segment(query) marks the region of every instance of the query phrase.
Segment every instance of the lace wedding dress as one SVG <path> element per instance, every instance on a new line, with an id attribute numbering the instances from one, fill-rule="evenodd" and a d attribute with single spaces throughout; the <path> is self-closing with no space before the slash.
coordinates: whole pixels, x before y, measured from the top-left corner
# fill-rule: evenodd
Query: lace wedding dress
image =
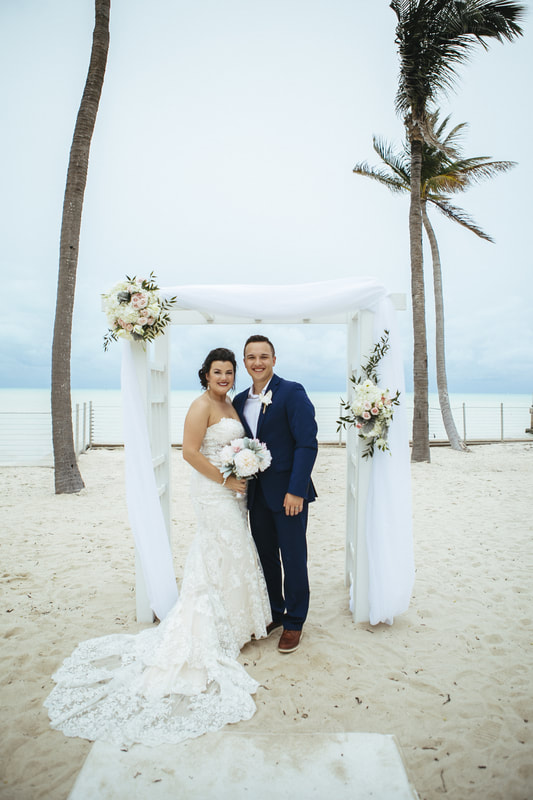
<path id="1" fill-rule="evenodd" d="M 252 696 L 258 685 L 237 661 L 241 647 L 254 635 L 258 638 L 266 636 L 266 625 L 271 619 L 267 590 L 247 523 L 245 499 L 193 471 L 191 491 L 197 518 L 197 531 L 187 557 L 179 600 L 160 625 L 133 635 L 111 635 L 82 642 L 53 676 L 57 684 L 45 702 L 53 727 L 70 736 L 111 741 L 121 745 L 176 743 L 251 717 L 256 710 Z M 245 433 L 237 420 L 225 418 L 207 429 L 201 450 L 212 463 L 217 463 L 217 455 L 224 445 Z"/>

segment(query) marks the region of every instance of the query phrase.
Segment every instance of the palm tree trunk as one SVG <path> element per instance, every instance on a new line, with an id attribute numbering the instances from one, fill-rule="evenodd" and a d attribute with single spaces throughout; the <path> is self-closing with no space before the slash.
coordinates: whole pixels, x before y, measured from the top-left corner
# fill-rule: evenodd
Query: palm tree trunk
<path id="1" fill-rule="evenodd" d="M 90 148 L 104 79 L 109 43 L 109 28 L 110 0 L 95 0 L 95 22 L 90 63 L 86 82 L 76 122 L 70 153 L 63 209 L 60 245 L 58 282 L 52 352 L 51 398 L 55 480 L 55 493 L 72 493 L 80 491 L 84 485 L 76 460 L 73 438 L 70 372 L 72 324 L 83 201 L 86 183 Z"/>
<path id="2" fill-rule="evenodd" d="M 421 207 L 423 223 L 429 240 L 432 255 L 435 310 L 436 332 L 435 336 L 436 352 L 436 370 L 439 401 L 443 422 L 452 449 L 460 451 L 468 451 L 468 449 L 458 434 L 451 410 L 448 393 L 445 357 L 444 311 L 443 302 L 442 275 L 439 250 L 434 230 L 427 214 L 426 202 L 422 200 Z"/>
<path id="3" fill-rule="evenodd" d="M 410 240 L 411 284 L 414 346 L 413 353 L 414 408 L 413 415 L 412 448 L 411 458 L 413 462 L 430 461 L 429 434 L 428 375 L 427 340 L 425 314 L 425 302 L 422 239 L 422 221 L 420 193 L 422 160 L 422 140 L 416 127 L 408 124 L 408 131 L 411 153 L 411 180 L 409 226 Z"/>

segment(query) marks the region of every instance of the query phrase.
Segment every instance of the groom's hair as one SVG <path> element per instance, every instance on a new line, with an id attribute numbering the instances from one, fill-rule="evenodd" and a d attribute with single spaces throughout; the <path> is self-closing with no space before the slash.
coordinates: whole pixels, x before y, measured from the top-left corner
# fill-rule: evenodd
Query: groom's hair
<path id="1" fill-rule="evenodd" d="M 245 354 L 247 345 L 250 343 L 263 342 L 267 343 L 270 347 L 272 352 L 272 356 L 275 357 L 275 350 L 274 346 L 270 340 L 266 336 L 259 334 L 251 335 L 246 341 L 244 347 L 243 353 Z"/>

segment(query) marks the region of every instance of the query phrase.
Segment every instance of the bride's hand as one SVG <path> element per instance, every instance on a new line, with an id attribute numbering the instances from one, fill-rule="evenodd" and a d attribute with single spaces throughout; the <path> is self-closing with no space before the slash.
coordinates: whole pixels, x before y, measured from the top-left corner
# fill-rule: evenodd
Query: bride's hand
<path id="1" fill-rule="evenodd" d="M 246 479 L 239 479 L 234 476 L 231 476 L 226 479 L 225 485 L 227 488 L 239 494 L 246 494 L 246 487 L 247 483 Z"/>

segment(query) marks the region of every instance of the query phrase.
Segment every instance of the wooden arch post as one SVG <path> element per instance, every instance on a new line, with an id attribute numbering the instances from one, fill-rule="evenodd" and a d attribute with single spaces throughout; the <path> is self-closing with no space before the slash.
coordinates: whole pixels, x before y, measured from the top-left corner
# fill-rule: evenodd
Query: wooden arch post
<path id="1" fill-rule="evenodd" d="M 365 533 L 366 511 L 364 499 L 368 492 L 372 464 L 370 459 L 362 459 L 360 441 L 353 426 L 347 429 L 347 445 L 346 517 L 345 571 L 345 584 L 350 590 L 352 615 L 355 622 L 365 622 L 369 620 L 368 577 L 368 556 Z M 353 399 L 353 385 L 349 379 L 351 375 L 359 376 L 361 365 L 372 349 L 373 343 L 373 312 L 366 310 L 361 310 L 352 315 L 347 324 L 347 363 L 348 371 L 347 394 L 348 399 Z"/>
<path id="2" fill-rule="evenodd" d="M 152 461 L 158 494 L 169 539 L 171 519 L 170 511 L 171 449 L 170 426 L 170 398 L 169 335 L 168 329 L 150 344 L 136 343 L 132 344 L 132 351 L 136 374 L 146 417 L 151 449 Z M 136 614 L 138 622 L 154 622 L 154 615 L 150 606 L 139 556 L 136 548 L 135 555 L 136 597 Z"/>
<path id="3" fill-rule="evenodd" d="M 345 583 L 350 592 L 350 605 L 354 622 L 369 622 L 369 579 L 368 556 L 366 537 L 366 500 L 369 488 L 373 460 L 362 458 L 363 445 L 353 426 L 347 430 L 346 529 L 345 562 Z M 357 378 L 361 373 L 361 365 L 366 362 L 376 342 L 374 328 L 374 314 L 371 310 L 363 309 L 349 315 L 347 323 L 347 398 L 353 397 L 353 385 L 349 378 L 354 374 Z M 389 296 L 396 310 L 406 310 L 406 298 L 404 294 L 394 294 Z"/>

